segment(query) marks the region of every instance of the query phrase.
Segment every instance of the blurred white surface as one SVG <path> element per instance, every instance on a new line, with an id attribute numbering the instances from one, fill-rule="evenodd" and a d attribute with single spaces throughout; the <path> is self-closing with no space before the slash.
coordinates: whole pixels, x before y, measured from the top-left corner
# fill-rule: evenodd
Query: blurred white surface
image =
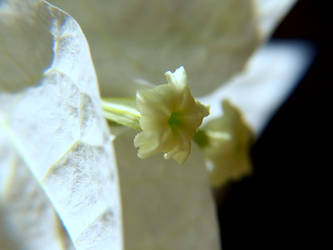
<path id="1" fill-rule="evenodd" d="M 259 26 L 260 32 L 263 37 L 268 37 L 274 30 L 283 18 L 297 2 L 297 0 L 255 0 L 256 10 L 257 17 L 259 22 Z"/>
<path id="2" fill-rule="evenodd" d="M 204 103 L 211 105 L 211 118 L 220 116 L 223 112 L 221 109 L 221 103 L 223 99 L 229 99 L 240 108 L 243 113 L 246 120 L 257 135 L 259 135 L 278 108 L 287 98 L 299 82 L 301 78 L 305 73 L 313 57 L 313 49 L 310 44 L 301 41 L 279 40 L 270 43 L 258 50 L 248 63 L 247 68 L 244 73 L 233 78 L 229 83 L 224 85 L 212 94 L 199 99 Z"/>

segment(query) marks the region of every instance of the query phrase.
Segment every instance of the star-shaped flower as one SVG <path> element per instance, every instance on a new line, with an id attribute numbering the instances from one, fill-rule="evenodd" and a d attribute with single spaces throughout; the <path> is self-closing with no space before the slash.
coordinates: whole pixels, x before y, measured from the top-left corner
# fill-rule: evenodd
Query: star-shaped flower
<path id="1" fill-rule="evenodd" d="M 167 159 L 171 157 L 181 164 L 188 158 L 191 150 L 191 140 L 197 130 L 201 124 L 203 118 L 209 114 L 209 109 L 199 102 L 194 100 L 187 83 L 187 77 L 184 68 L 180 67 L 173 74 L 169 71 L 165 74 L 169 84 L 161 85 L 149 90 L 142 90 L 137 92 L 137 107 L 141 114 L 140 123 L 143 132 L 141 132 L 135 137 L 134 142 L 135 146 L 139 147 L 138 156 L 141 158 L 149 157 L 158 153 L 165 153 L 164 156 Z"/>

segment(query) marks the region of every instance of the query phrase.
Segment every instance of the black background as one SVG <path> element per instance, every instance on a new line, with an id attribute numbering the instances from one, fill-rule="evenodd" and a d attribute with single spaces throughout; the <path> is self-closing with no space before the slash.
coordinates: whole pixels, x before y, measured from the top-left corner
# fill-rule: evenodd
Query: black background
<path id="1" fill-rule="evenodd" d="M 315 49 L 315 57 L 308 71 L 286 103 L 281 107 L 251 150 L 254 174 L 237 183 L 233 183 L 224 198 L 218 205 L 218 211 L 223 250 L 242 249 L 299 249 L 305 246 L 309 247 L 314 237 L 313 232 L 318 228 L 314 228 L 312 222 L 316 219 L 312 210 L 313 204 L 317 204 L 317 194 L 316 183 L 321 157 L 317 152 L 323 145 L 320 141 L 328 132 L 324 128 L 325 119 L 320 112 L 322 107 L 324 87 L 328 82 L 323 82 L 324 76 L 323 43 L 321 20 L 323 15 L 319 5 L 321 1 L 305 1 L 300 0 L 284 20 L 273 35 L 273 39 L 299 39 L 310 41 Z"/>

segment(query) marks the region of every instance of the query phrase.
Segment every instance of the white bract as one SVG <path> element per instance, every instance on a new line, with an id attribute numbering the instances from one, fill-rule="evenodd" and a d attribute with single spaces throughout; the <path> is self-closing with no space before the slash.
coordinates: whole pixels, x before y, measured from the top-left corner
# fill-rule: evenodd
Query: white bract
<path id="1" fill-rule="evenodd" d="M 1 249 L 22 249 L 22 248 L 31 250 L 42 249 L 46 246 L 51 250 L 74 249 L 73 245 L 68 236 L 52 205 L 36 180 L 31 174 L 29 168 L 14 148 L 5 132 L 0 127 L 0 146 L 1 150 L 0 165 L 0 194 L 1 198 L 0 205 L 0 242 Z"/>
<path id="2" fill-rule="evenodd" d="M 253 51 L 267 36 L 285 12 L 286 7 L 262 29 L 261 17 L 271 17 L 260 12 L 259 19 L 255 12 L 251 1 L 236 0 L 182 1 L 171 0 L 149 1 L 139 0 L 117 1 L 52 1 L 69 13 L 79 22 L 80 26 L 70 15 L 42 0 L 0 0 L 0 231 L 1 249 L 46 249 L 107 249 L 124 250 L 139 249 L 196 250 L 207 249 L 216 250 L 220 248 L 218 229 L 213 199 L 203 157 L 196 146 L 192 147 L 193 152 L 182 167 L 173 161 L 166 161 L 158 155 L 146 160 L 139 159 L 133 146 L 134 133 L 127 130 L 108 129 L 102 112 L 99 88 L 104 96 L 123 97 L 134 97 L 137 90 L 146 89 L 147 85 L 162 83 L 163 72 L 185 65 L 194 95 L 208 94 L 242 70 Z"/>
<path id="3" fill-rule="evenodd" d="M 14 155 L 18 155 L 29 169 L 40 186 L 51 204 L 51 210 L 55 209 L 66 229 L 76 249 L 109 249 L 110 244 L 115 249 L 123 249 L 122 222 L 118 173 L 107 127 L 100 106 L 97 81 L 86 40 L 79 26 L 71 17 L 44 1 L 6 1 L 1 4 L 0 32 L 2 57 L 0 65 L 10 64 L 11 68 L 0 68 L 3 91 L 0 96 L 1 109 L 0 116 L 2 130 L 13 145 L 12 150 Z M 24 190 L 30 188 L 29 174 L 25 174 L 21 179 L 17 179 L 16 174 L 10 178 L 20 183 L 19 187 Z M 9 168 L 15 173 L 15 169 L 22 168 L 19 161 L 2 167 Z M 32 228 L 46 226 L 34 224 L 34 220 L 28 215 L 22 219 L 30 219 Z M 22 245 L 27 249 L 32 249 L 36 245 L 28 241 Z M 40 219 L 39 223 L 50 222 L 49 228 L 55 228 L 49 218 L 47 222 Z M 32 207 L 37 205 L 35 199 L 29 199 Z M 59 236 L 51 231 L 48 235 L 55 238 Z M 45 209 L 35 209 L 37 216 L 39 210 L 41 214 Z M 17 84 L 10 81 L 17 76 Z M 39 52 L 39 46 L 46 48 Z M 18 227 L 18 233 L 25 234 Z M 6 185 L 11 185 L 10 180 Z M 50 203 L 45 202 L 45 207 Z M 40 66 L 44 63 L 44 69 Z"/>

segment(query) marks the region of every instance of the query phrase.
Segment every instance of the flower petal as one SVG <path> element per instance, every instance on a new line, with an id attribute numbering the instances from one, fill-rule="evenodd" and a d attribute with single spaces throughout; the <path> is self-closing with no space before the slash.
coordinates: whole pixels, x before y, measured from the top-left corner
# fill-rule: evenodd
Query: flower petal
<path id="1" fill-rule="evenodd" d="M 167 84 L 160 85 L 147 90 L 141 90 L 137 92 L 137 108 L 141 115 L 140 120 L 140 126 L 143 131 L 138 134 L 134 140 L 134 146 L 139 147 L 138 156 L 141 158 L 146 158 L 159 153 L 164 153 L 165 159 L 174 158 L 180 165 L 184 162 L 190 153 L 191 147 L 191 143 L 192 138 L 202 122 L 203 118 L 209 114 L 209 108 L 203 105 L 199 102 L 195 101 L 187 84 L 186 73 L 182 66 L 173 73 L 168 71 L 165 75 L 168 81 Z"/>

